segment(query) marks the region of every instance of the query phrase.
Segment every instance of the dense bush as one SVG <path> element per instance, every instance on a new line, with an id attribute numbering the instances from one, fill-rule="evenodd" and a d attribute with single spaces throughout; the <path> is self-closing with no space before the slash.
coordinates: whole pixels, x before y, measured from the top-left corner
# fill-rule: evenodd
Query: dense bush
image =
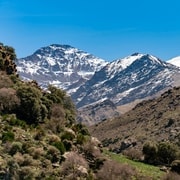
<path id="1" fill-rule="evenodd" d="M 152 164 L 154 164 L 157 160 L 157 156 L 158 148 L 156 143 L 152 142 L 146 142 L 143 147 L 143 151 L 144 157 L 145 162 Z"/>
<path id="2" fill-rule="evenodd" d="M 60 161 L 61 157 L 61 153 L 60 152 L 57 148 L 53 146 L 49 146 L 47 151 L 46 158 L 49 159 L 52 163 L 56 163 L 56 162 Z"/>
<path id="3" fill-rule="evenodd" d="M 56 147 L 61 153 L 62 154 L 64 154 L 66 150 L 64 144 L 61 142 L 53 142 L 52 145 Z"/>
<path id="4" fill-rule="evenodd" d="M 17 152 L 21 152 L 22 148 L 22 143 L 20 142 L 13 142 L 10 150 L 9 154 L 12 155 L 16 154 Z"/>
<path id="5" fill-rule="evenodd" d="M 145 143 L 143 147 L 143 153 L 145 157 L 144 158 L 147 163 L 156 164 L 165 164 L 170 165 L 172 162 L 173 161 L 180 158 L 179 154 L 180 152 L 180 151 L 177 145 L 173 144 L 169 142 L 162 142 L 158 144 L 150 142 L 146 143 Z"/>
<path id="6" fill-rule="evenodd" d="M 34 123 L 36 124 L 43 121 L 47 115 L 47 110 L 45 105 L 43 105 L 41 99 L 40 99 L 42 95 L 41 91 L 34 87 L 25 85 L 21 85 L 17 90 L 17 96 L 19 97 L 20 101 L 20 106 L 17 110 L 17 117 L 18 117 L 27 121 L 27 123 L 31 123 L 30 124 Z"/>
<path id="7" fill-rule="evenodd" d="M 179 158 L 178 156 L 179 148 L 174 144 L 167 142 L 162 142 L 158 144 L 158 151 L 157 155 L 160 163 L 166 164 L 170 165 L 168 164 L 171 164 L 171 162 Z"/>
<path id="8" fill-rule="evenodd" d="M 73 132 L 66 131 L 61 135 L 61 139 L 64 140 L 71 140 L 71 141 L 75 138 L 75 134 L 74 136 Z"/>

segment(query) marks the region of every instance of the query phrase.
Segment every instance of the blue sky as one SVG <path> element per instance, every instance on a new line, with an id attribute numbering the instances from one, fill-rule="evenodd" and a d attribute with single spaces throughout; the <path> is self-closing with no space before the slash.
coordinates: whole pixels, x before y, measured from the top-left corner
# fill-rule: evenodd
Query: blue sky
<path id="1" fill-rule="evenodd" d="M 30 55 L 35 51 L 41 47 L 47 46 L 51 44 L 68 44 L 93 54 L 106 60 L 110 61 L 127 56 L 135 52 L 146 53 L 154 55 L 163 60 L 166 60 L 180 55 L 180 0 L 0 0 L 0 42 L 14 47 L 19 58 Z"/>

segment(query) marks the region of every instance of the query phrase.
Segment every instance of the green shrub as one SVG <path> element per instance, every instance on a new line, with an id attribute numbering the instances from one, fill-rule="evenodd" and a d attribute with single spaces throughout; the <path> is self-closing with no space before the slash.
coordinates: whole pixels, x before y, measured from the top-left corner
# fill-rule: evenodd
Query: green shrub
<path id="1" fill-rule="evenodd" d="M 13 132 L 9 131 L 7 132 L 3 132 L 2 135 L 2 142 L 4 143 L 8 141 L 12 142 L 13 141 L 14 141 L 15 136 Z"/>
<path id="2" fill-rule="evenodd" d="M 42 103 L 41 99 L 42 93 L 39 89 L 27 84 L 25 85 L 21 85 L 17 90 L 17 94 L 20 100 L 20 105 L 18 109 L 17 110 L 17 117 L 26 121 L 27 123 L 32 124 L 36 124 L 43 121 L 46 117 L 48 112 L 45 105 Z"/>
<path id="3" fill-rule="evenodd" d="M 14 61 L 16 58 L 16 56 L 14 48 L 13 48 L 9 46 L 7 46 L 1 45 L 0 54 L 0 69 L 1 71 L 5 71 L 8 75 L 15 74 L 16 74 L 17 71 L 16 66 L 14 62 Z"/>
<path id="4" fill-rule="evenodd" d="M 62 154 L 64 154 L 66 150 L 65 146 L 64 145 L 62 142 L 53 142 L 52 145 L 56 147 L 61 153 Z"/>
<path id="5" fill-rule="evenodd" d="M 72 147 L 72 141 L 67 140 L 63 140 L 64 148 L 65 146 L 66 151 L 70 151 Z"/>
<path id="6" fill-rule="evenodd" d="M 20 142 L 13 142 L 10 150 L 9 154 L 12 155 L 16 154 L 17 152 L 21 152 L 22 148 L 22 143 Z"/>
<path id="7" fill-rule="evenodd" d="M 27 126 L 27 125 L 25 121 L 14 118 L 11 118 L 9 122 L 10 125 L 15 126 L 20 126 L 24 128 Z"/>
<path id="8" fill-rule="evenodd" d="M 156 162 L 157 158 L 158 148 L 156 143 L 150 142 L 146 142 L 143 146 L 143 150 L 144 158 L 145 162 L 152 164 L 154 164 Z"/>
<path id="9" fill-rule="evenodd" d="M 77 142 L 76 140 L 77 144 L 79 144 L 81 145 L 85 143 L 87 138 L 86 137 L 86 136 L 82 134 L 78 134 L 77 137 Z"/>
<path id="10" fill-rule="evenodd" d="M 71 132 L 66 131 L 62 134 L 61 138 L 62 140 L 66 140 L 64 139 L 72 141 L 75 137 L 75 135 Z"/>
<path id="11" fill-rule="evenodd" d="M 144 158 L 145 162 L 152 164 L 163 164 L 170 165 L 172 161 L 173 161 L 179 158 L 179 151 L 180 153 L 178 146 L 169 142 L 162 142 L 158 144 L 152 143 L 153 142 L 148 142 L 144 144 L 143 149 L 143 153 L 145 157 Z"/>
<path id="12" fill-rule="evenodd" d="M 48 159 L 53 163 L 57 162 L 61 159 L 61 155 L 59 150 L 55 147 L 53 146 L 49 146 L 47 151 L 46 158 Z"/>
<path id="13" fill-rule="evenodd" d="M 162 142 L 158 144 L 158 153 L 157 153 L 160 164 L 161 163 L 170 165 L 172 161 L 176 160 L 178 154 L 179 148 L 174 144 L 167 142 Z"/>

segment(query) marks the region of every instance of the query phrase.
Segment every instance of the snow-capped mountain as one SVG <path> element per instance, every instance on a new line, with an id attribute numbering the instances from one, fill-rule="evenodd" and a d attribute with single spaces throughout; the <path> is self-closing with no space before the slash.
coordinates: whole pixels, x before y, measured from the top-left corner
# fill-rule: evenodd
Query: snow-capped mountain
<path id="1" fill-rule="evenodd" d="M 167 61 L 167 62 L 179 67 L 180 67 L 180 56 L 173 58 Z"/>
<path id="2" fill-rule="evenodd" d="M 68 91 L 71 94 L 80 86 L 92 77 L 95 72 L 99 70 L 107 64 L 105 60 L 98 58 L 90 54 L 76 48 L 72 47 L 68 45 L 60 45 L 54 44 L 49 46 L 42 48 L 38 50 L 32 55 L 22 59 L 18 59 L 16 63 L 18 72 L 23 79 L 30 80 L 36 80 L 42 87 L 46 88 L 50 84 L 51 84 Z"/>
<path id="3" fill-rule="evenodd" d="M 142 54 L 136 53 L 123 59 L 119 59 L 108 64 L 99 71 L 95 73 L 91 79 L 85 82 L 85 84 L 78 89 L 72 96 L 78 107 L 80 107 L 107 99 L 109 99 L 117 105 L 120 105 L 132 102 L 137 99 L 145 98 L 153 95 L 168 87 L 174 86 L 175 79 L 180 78 L 180 69 L 153 56 L 146 54 Z"/>

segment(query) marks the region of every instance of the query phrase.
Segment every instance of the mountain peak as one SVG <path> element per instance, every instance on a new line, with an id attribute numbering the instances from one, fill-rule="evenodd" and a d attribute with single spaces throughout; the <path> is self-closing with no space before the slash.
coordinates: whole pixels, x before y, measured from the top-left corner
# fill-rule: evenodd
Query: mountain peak
<path id="1" fill-rule="evenodd" d="M 55 49 L 53 48 L 66 49 L 72 48 L 77 49 L 71 46 L 66 44 L 61 44 L 63 45 L 59 44 L 52 44 L 48 47 Z"/>
<path id="2" fill-rule="evenodd" d="M 93 55 L 78 49 L 69 45 L 52 44 L 48 46 L 40 48 L 32 55 L 18 60 L 17 62 L 19 74 L 25 79 L 33 79 L 37 81 L 42 87 L 46 87 L 50 84 L 54 85 L 60 88 L 67 90 L 71 87 L 70 93 L 76 90 L 80 85 L 91 77 L 95 72 L 99 70 L 107 64 L 105 60 L 98 58 Z"/>

